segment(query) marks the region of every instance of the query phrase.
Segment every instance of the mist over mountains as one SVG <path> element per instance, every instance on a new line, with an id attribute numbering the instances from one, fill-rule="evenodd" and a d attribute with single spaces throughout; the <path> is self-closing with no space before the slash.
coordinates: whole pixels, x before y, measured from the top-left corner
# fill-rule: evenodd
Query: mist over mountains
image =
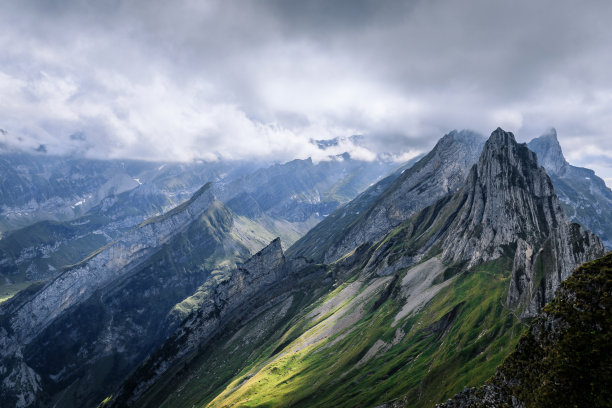
<path id="1" fill-rule="evenodd" d="M 222 406 L 271 404 L 275 406 L 433 406 L 469 386 L 479 386 L 514 349 L 528 321 L 538 316 L 577 266 L 604 255 L 610 231 L 611 192 L 592 171 L 567 164 L 553 130 L 527 144 L 518 144 L 513 134 L 498 128 L 487 138 L 471 131 L 453 131 L 442 137 L 428 154 L 400 165 L 387 160 L 359 161 L 346 154 L 324 161 L 301 160 L 261 167 L 254 163 L 195 163 L 190 165 L 76 160 L 43 161 L 40 156 L 10 154 L 1 158 L 17 177 L 3 179 L 5 229 L 0 242 L 3 301 L 0 305 L 2 400 L 16 406 Z"/>
<path id="2" fill-rule="evenodd" d="M 50 1 L 3 1 L 0 16 L 0 371 L 0 408 L 254 407 L 493 408 L 612 407 L 612 365 L 610 303 L 612 232 L 612 33 L 610 1 L 540 0 L 489 1 L 349 0 L 176 0 Z"/>

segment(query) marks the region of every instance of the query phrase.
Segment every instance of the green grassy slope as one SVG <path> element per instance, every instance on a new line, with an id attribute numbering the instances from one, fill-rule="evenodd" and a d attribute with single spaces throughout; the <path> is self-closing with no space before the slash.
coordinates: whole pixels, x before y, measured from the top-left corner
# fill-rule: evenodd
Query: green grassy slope
<path id="1" fill-rule="evenodd" d="M 188 407 L 195 406 L 301 406 L 305 407 L 330 406 L 347 407 L 370 406 L 408 394 L 409 406 L 430 406 L 454 394 L 464 387 L 480 383 L 492 375 L 496 367 L 513 348 L 522 330 L 522 325 L 501 304 L 508 286 L 510 259 L 503 258 L 449 278 L 449 284 L 428 302 L 421 310 L 393 323 L 404 302 L 399 294 L 404 271 L 395 277 L 375 278 L 362 283 L 358 270 L 352 278 L 304 308 L 312 298 L 307 291 L 297 293 L 284 317 L 274 320 L 272 312 L 258 317 L 242 328 L 236 327 L 177 367 L 140 402 L 145 406 Z M 453 275 L 447 267 L 447 274 L 441 273 L 440 280 Z"/>

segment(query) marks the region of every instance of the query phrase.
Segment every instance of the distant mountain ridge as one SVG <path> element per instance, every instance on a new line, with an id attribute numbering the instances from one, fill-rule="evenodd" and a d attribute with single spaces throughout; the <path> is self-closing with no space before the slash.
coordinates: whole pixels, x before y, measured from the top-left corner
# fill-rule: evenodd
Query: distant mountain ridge
<path id="1" fill-rule="evenodd" d="M 11 378 L 0 390 L 3 401 L 23 401 L 23 405 L 45 405 L 80 406 L 87 402 L 95 405 L 100 397 L 173 332 L 177 325 L 195 308 L 200 306 L 201 292 L 225 278 L 236 262 L 246 261 L 251 253 L 260 249 L 267 235 L 275 233 L 300 236 L 300 222 L 306 227 L 320 217 L 317 211 L 324 193 L 334 207 L 366 182 L 379 177 L 392 163 L 383 164 L 354 161 L 347 157 L 340 161 L 316 164 L 309 160 L 297 161 L 271 167 L 227 182 L 207 183 L 188 200 L 161 215 L 151 217 L 124 231 L 80 262 L 55 272 L 55 277 L 45 284 L 35 284 L 0 306 L 0 337 L 6 347 L 0 354 L 0 369 Z M 120 206 L 131 202 L 124 196 L 110 201 L 102 200 L 98 214 L 108 213 L 122 221 L 133 221 Z M 249 195 L 260 210 L 250 214 L 241 213 L 234 198 Z M 91 222 L 96 216 L 91 215 L 83 220 L 84 227 L 102 228 Z M 50 230 L 62 233 L 62 223 L 49 224 Z M 45 263 L 47 254 L 43 252 L 40 261 Z M 227 201 L 227 205 L 219 202 L 218 195 Z M 83 231 L 96 235 L 97 229 Z M 106 371 L 112 361 L 113 371 Z M 3 243 L 10 242 L 11 233 Z"/>
<path id="2" fill-rule="evenodd" d="M 608 249 L 612 249 L 612 190 L 606 186 L 605 182 L 589 169 L 572 166 L 566 161 L 558 141 L 556 130 L 553 128 L 543 135 L 529 142 L 528 147 L 537 154 L 541 165 L 545 167 L 555 186 L 555 190 L 561 201 L 562 207 L 570 219 L 580 223 L 595 232 L 602 240 Z"/>
<path id="3" fill-rule="evenodd" d="M 105 169 L 104 178 L 116 165 L 123 172 L 138 178 L 138 182 L 125 175 L 133 183 L 128 191 L 104 190 L 103 199 L 97 196 L 78 208 L 85 213 L 77 218 L 61 221 L 42 221 L 17 230 L 5 233 L 0 242 L 0 292 L 16 290 L 32 281 L 45 280 L 59 274 L 64 266 L 76 263 L 92 252 L 118 239 L 136 225 L 148 218 L 165 212 L 189 198 L 207 177 L 213 180 L 216 196 L 233 212 L 234 234 L 255 253 L 277 236 L 281 236 L 285 245 L 291 244 L 338 206 L 352 198 L 363 189 L 397 167 L 396 163 L 380 161 L 366 162 L 352 159 L 347 155 L 326 162 L 314 163 L 310 160 L 296 160 L 250 171 L 254 164 L 202 163 L 183 164 L 125 163 L 126 169 L 121 168 L 121 162 L 95 162 L 99 168 Z M 55 171 L 69 172 L 71 168 L 70 159 L 64 167 L 50 158 L 48 166 Z M 87 178 L 87 161 L 83 160 L 82 170 L 73 177 Z M 61 190 L 58 194 L 71 194 L 71 190 Z M 39 163 L 35 161 L 25 168 Z"/>

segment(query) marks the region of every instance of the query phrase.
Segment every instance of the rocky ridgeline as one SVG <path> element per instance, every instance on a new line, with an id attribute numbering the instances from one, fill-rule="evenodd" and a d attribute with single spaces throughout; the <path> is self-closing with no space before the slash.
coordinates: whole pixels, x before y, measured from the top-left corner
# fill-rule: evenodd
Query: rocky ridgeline
<path id="1" fill-rule="evenodd" d="M 520 238 L 532 243 L 541 242 L 558 226 L 565 221 L 563 213 L 554 193 L 554 188 L 544 169 L 538 167 L 536 155 L 525 146 L 517 144 L 513 135 L 498 128 L 491 136 L 485 145 L 477 165 L 473 167 L 462 190 L 464 203 L 450 228 L 444 241 L 444 258 L 451 261 L 468 260 L 470 266 L 500 257 L 506 245 L 514 243 Z"/>
<path id="2" fill-rule="evenodd" d="M 567 278 L 577 265 L 602 255 L 605 249 L 598 237 L 576 224 L 571 224 L 563 212 L 551 181 L 543 167 L 539 167 L 536 155 L 523 144 L 518 144 L 511 133 L 498 128 L 486 142 L 477 164 L 473 166 L 463 186 L 453 195 L 442 199 L 418 213 L 403 225 L 399 232 L 381 244 L 368 263 L 367 269 L 379 275 L 388 275 L 418 262 L 430 251 L 441 251 L 443 260 L 448 263 L 464 262 L 468 268 L 505 256 L 514 257 L 511 285 L 506 303 L 525 317 L 533 316 L 552 297 L 560 282 Z"/>
<path id="3" fill-rule="evenodd" d="M 470 168 L 477 160 L 485 140 L 481 135 L 468 131 L 453 131 L 441 138 L 432 151 L 413 166 L 402 173 L 397 179 L 364 214 L 358 221 L 354 223 L 346 230 L 341 232 L 342 238 L 338 243 L 331 246 L 325 251 L 324 262 L 330 263 L 363 244 L 376 242 L 382 238 L 395 227 L 423 208 L 435 202 L 442 197 L 453 193 L 463 185 Z"/>
<path id="4" fill-rule="evenodd" d="M 131 381 L 128 381 L 117 398 L 113 402 L 115 406 L 122 406 L 131 404 L 170 368 L 184 357 L 204 345 L 218 332 L 233 314 L 254 317 L 260 311 L 285 299 L 290 291 L 282 291 L 275 298 L 273 288 L 290 278 L 306 264 L 303 260 L 286 261 L 278 238 L 233 271 L 229 278 L 212 287 L 200 307 L 186 318 L 174 335 L 137 370 Z"/>
<path id="5" fill-rule="evenodd" d="M 193 220 L 206 211 L 215 199 L 211 189 L 211 184 L 207 184 L 194 194 L 192 198 L 182 205 L 162 216 L 153 218 L 136 227 L 116 241 L 102 249 L 80 263 L 69 268 L 56 278 L 34 293 L 24 293 L 0 306 L 0 338 L 4 346 L 0 351 L 0 370 L 7 380 L 0 384 L 0 396 L 7 401 L 14 401 L 20 406 L 30 406 L 36 399 L 36 394 L 41 388 L 39 375 L 24 362 L 22 349 L 65 311 L 86 300 L 97 290 L 126 275 L 144 261 L 158 248 L 189 225 Z"/>
<path id="6" fill-rule="evenodd" d="M 21 306 L 17 312 L 11 319 L 11 327 L 19 342 L 27 344 L 29 339 L 42 331 L 55 318 L 68 308 L 88 298 L 91 294 L 111 281 L 118 278 L 120 274 L 126 274 L 149 256 L 157 248 L 188 225 L 195 217 L 204 212 L 215 199 L 210 189 L 211 185 L 207 184 L 182 206 L 162 216 L 149 219 L 114 242 L 78 264 L 70 268 L 46 285 L 29 301 Z"/>

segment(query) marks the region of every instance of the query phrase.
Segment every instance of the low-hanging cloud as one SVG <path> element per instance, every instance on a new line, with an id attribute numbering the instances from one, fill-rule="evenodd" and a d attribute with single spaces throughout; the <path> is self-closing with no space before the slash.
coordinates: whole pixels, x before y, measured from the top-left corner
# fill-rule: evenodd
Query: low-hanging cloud
<path id="1" fill-rule="evenodd" d="M 452 1 L 273 1 L 251 2 L 225 1 L 26 1 L 5 3 L 0 18 L 0 129 L 0 143 L 34 150 L 43 144 L 49 153 L 180 161 L 255 158 L 278 160 L 309 157 L 321 160 L 325 155 L 310 141 L 359 134 L 365 135 L 364 144 L 343 146 L 357 157 L 370 160 L 377 152 L 412 153 L 429 149 L 442 134 L 454 128 L 468 128 L 487 134 L 498 125 L 515 132 L 520 140 L 526 141 L 554 125 L 570 162 L 590 166 L 604 176 L 612 177 L 612 141 L 608 129 L 612 128 L 612 30 L 607 20 L 612 13 L 611 2 L 537 1 L 492 2 L 484 0 Z"/>

